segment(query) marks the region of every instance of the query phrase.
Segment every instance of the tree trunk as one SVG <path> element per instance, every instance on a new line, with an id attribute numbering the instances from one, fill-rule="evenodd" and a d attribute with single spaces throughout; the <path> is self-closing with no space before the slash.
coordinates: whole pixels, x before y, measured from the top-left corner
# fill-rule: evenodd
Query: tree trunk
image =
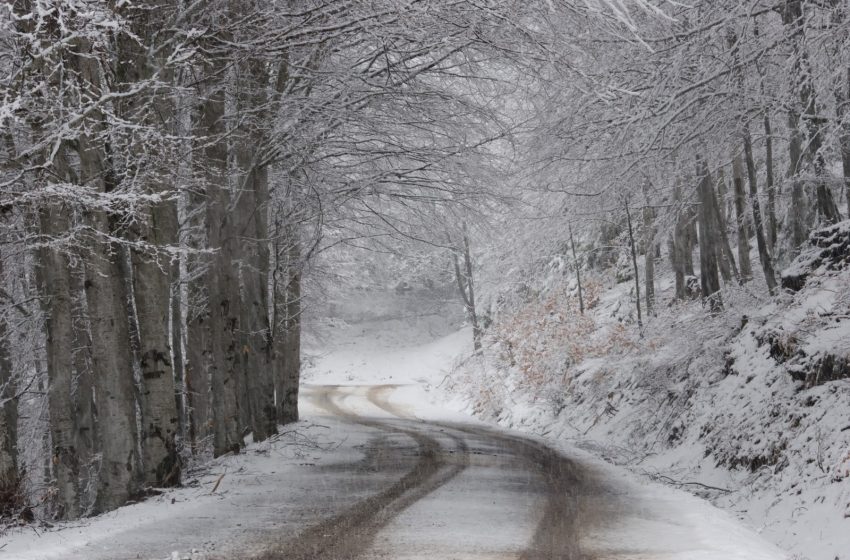
<path id="1" fill-rule="evenodd" d="M 752 149 L 752 145 L 748 125 L 745 125 L 743 131 L 744 150 L 749 184 L 749 189 L 755 230 L 760 260 L 767 285 L 769 293 L 773 296 L 776 286 L 776 282 L 771 255 L 769 254 L 763 226 L 760 205 L 758 198 L 757 177 Z"/>
<path id="2" fill-rule="evenodd" d="M 9 351 L 9 328 L 5 317 L 0 316 L 0 518 L 13 515 L 21 504 L 23 497 L 19 487 L 20 481 L 17 458 L 18 450 L 17 424 L 18 420 L 18 401 L 16 392 L 17 386 L 13 372 Z M 3 278 L 3 261 L 0 255 L 0 278 Z"/>
<path id="3" fill-rule="evenodd" d="M 765 155 L 767 202 L 768 226 L 768 242 L 771 250 L 776 246 L 778 231 L 778 225 L 776 213 L 776 188 L 774 176 L 773 147 L 773 138 L 770 117 L 766 110 L 763 119 L 765 138 Z"/>
<path id="4" fill-rule="evenodd" d="M 237 369 L 238 354 L 236 333 L 239 329 L 239 289 L 234 267 L 236 240 L 232 215 L 230 211 L 230 195 L 228 181 L 228 151 L 225 122 L 225 90 L 220 78 L 226 74 L 227 62 L 216 59 L 206 65 L 205 74 L 209 78 L 197 125 L 197 136 L 202 143 L 199 165 L 203 166 L 202 170 L 207 199 L 206 208 L 206 223 L 209 248 L 215 251 L 210 268 L 206 274 L 209 302 L 210 373 L 212 397 L 213 454 L 217 456 L 230 452 L 238 452 L 243 445 L 240 422 L 239 397 L 242 388 Z"/>
<path id="5" fill-rule="evenodd" d="M 645 206 L 643 210 L 644 230 L 644 241 L 643 239 L 645 262 L 645 287 L 646 309 L 647 315 L 653 315 L 655 300 L 655 286 L 654 277 L 655 253 L 654 249 L 655 241 L 655 213 L 650 204 L 648 189 L 648 185 L 644 184 L 643 191 L 644 189 Z"/>
<path id="6" fill-rule="evenodd" d="M 275 354 L 274 365 L 277 372 L 275 376 L 275 390 L 278 421 L 282 424 L 294 423 L 299 419 L 298 400 L 300 377 L 301 313 L 301 272 L 302 263 L 301 246 L 297 226 L 290 223 L 282 224 L 282 220 L 292 220 L 294 217 L 290 211 L 286 217 L 277 217 L 276 260 L 274 285 L 274 350 Z"/>
<path id="7" fill-rule="evenodd" d="M 175 176 L 171 169 L 156 169 L 157 165 L 169 166 L 167 145 L 160 147 L 158 139 L 145 145 L 133 140 L 127 148 L 136 162 L 149 160 L 149 169 L 138 169 L 137 174 L 144 182 L 144 194 L 161 196 L 161 200 L 142 207 L 143 214 L 134 231 L 137 244 L 148 245 L 131 250 L 133 298 L 135 302 L 139 368 L 141 377 L 142 457 L 145 484 L 157 487 L 175 486 L 180 480 L 180 462 L 177 454 L 176 443 L 179 421 L 176 403 L 169 320 L 172 260 L 164 250 L 177 244 L 178 227 L 176 203 L 170 195 L 170 182 L 165 178 Z M 150 59 L 146 47 L 158 47 L 153 37 L 163 38 L 162 30 L 155 28 L 163 11 L 152 0 L 143 0 L 134 7 L 124 7 L 134 33 L 149 45 L 125 38 L 119 41 L 119 63 L 116 70 L 116 79 L 130 87 L 148 83 L 143 93 L 118 102 L 119 111 L 129 120 L 142 118 L 139 125 L 154 129 L 163 122 L 172 127 L 175 115 L 174 101 L 166 88 L 173 79 L 173 73 L 164 60 Z M 158 83 L 150 83 L 159 69 Z M 149 115 L 145 111 L 146 104 L 153 109 Z"/>
<path id="8" fill-rule="evenodd" d="M 456 281 L 465 309 L 466 315 L 472 326 L 473 332 L 473 343 L 474 351 L 477 352 L 481 350 L 481 341 L 482 333 L 480 329 L 476 308 L 473 274 L 468 238 L 466 231 L 466 225 L 464 224 L 462 237 L 463 241 L 462 249 L 453 251 L 452 255 Z M 462 251 L 463 259 L 463 267 L 461 267 L 460 259 L 457 252 Z"/>
<path id="9" fill-rule="evenodd" d="M 95 417 L 95 412 L 90 329 L 88 315 L 88 305 L 85 299 L 85 272 L 81 258 L 77 265 L 70 270 L 70 292 L 72 297 L 73 357 L 73 366 L 75 375 L 76 389 L 73 401 L 73 414 L 76 431 L 75 446 L 78 462 L 80 466 L 79 479 L 79 490 L 80 514 L 84 515 L 91 510 L 96 494 L 98 442 L 100 438 Z"/>
<path id="10" fill-rule="evenodd" d="M 639 280 L 639 272 L 632 223 L 628 200 L 627 198 L 625 206 L 627 221 L 631 257 L 632 259 L 635 288 L 635 295 L 637 315 L 637 319 L 639 328 L 642 328 L 642 316 L 640 298 L 641 300 L 641 294 Z"/>
<path id="11" fill-rule="evenodd" d="M 740 276 L 729 241 L 725 219 L 721 211 L 717 198 L 712 189 L 712 216 L 715 221 L 715 226 L 719 232 L 720 242 L 719 248 L 720 256 L 719 261 L 720 269 L 724 282 L 728 283 L 733 276 L 740 283 Z M 722 180 L 718 185 L 723 184 Z"/>
<path id="12" fill-rule="evenodd" d="M 686 297 L 686 289 L 685 278 L 686 274 L 685 265 L 685 254 L 688 244 L 687 236 L 686 213 L 682 203 L 681 183 L 676 179 L 673 195 L 673 207 L 676 214 L 675 220 L 669 243 L 671 263 L 674 274 L 675 282 L 675 298 L 683 301 Z"/>
<path id="13" fill-rule="evenodd" d="M 746 205 L 746 196 L 744 187 L 743 168 L 740 154 L 736 154 L 733 159 L 733 182 L 735 209 L 737 230 L 738 260 L 740 274 L 742 282 L 748 282 L 752 277 L 752 267 L 750 258 L 749 235 L 749 229 L 747 224 Z"/>
<path id="14" fill-rule="evenodd" d="M 570 242 L 572 252 L 577 284 L 580 312 L 583 316 L 585 309 L 584 304 L 582 282 L 581 284 L 580 264 L 578 260 L 572 229 L 570 224 L 569 228 Z"/>
<path id="15" fill-rule="evenodd" d="M 719 293 L 720 285 L 718 270 L 717 247 L 715 225 L 717 223 L 714 219 L 712 210 L 713 206 L 713 187 L 707 164 L 702 158 L 697 156 L 697 177 L 699 181 L 698 191 L 699 195 L 699 214 L 698 218 L 700 243 L 700 273 L 702 297 L 707 301 L 711 311 L 718 311 L 722 306 L 722 300 Z"/>
<path id="16" fill-rule="evenodd" d="M 52 446 L 51 460 L 56 490 L 56 514 L 58 518 L 71 519 L 80 516 L 79 490 L 78 486 L 79 470 L 78 454 L 75 445 L 77 435 L 72 402 L 73 378 L 73 350 L 74 344 L 69 256 L 60 247 L 43 245 L 36 250 L 35 263 L 36 281 L 45 319 L 48 405 Z M 39 234 L 45 241 L 59 239 L 71 230 L 71 220 L 67 209 L 60 203 L 45 204 L 38 210 Z M 56 154 L 56 175 L 62 180 L 67 180 L 67 166 L 63 146 Z"/>

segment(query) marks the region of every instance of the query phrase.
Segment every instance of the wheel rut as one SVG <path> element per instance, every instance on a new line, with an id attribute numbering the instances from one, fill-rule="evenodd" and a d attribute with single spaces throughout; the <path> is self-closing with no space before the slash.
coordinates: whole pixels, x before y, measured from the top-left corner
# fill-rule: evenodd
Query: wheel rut
<path id="1" fill-rule="evenodd" d="M 468 448 L 463 440 L 451 434 L 444 434 L 454 442 L 455 450 L 446 450 L 437 439 L 417 430 L 396 425 L 388 421 L 358 417 L 343 409 L 334 402 L 333 394 L 339 387 L 328 386 L 318 388 L 312 398 L 316 404 L 331 413 L 362 425 L 392 434 L 403 434 L 414 440 L 418 448 L 418 459 L 413 468 L 400 479 L 379 493 L 358 502 L 340 513 L 305 530 L 297 536 L 258 556 L 255 560 L 351 560 L 359 557 L 366 551 L 380 530 L 405 509 L 445 484 L 465 469 L 469 463 Z"/>

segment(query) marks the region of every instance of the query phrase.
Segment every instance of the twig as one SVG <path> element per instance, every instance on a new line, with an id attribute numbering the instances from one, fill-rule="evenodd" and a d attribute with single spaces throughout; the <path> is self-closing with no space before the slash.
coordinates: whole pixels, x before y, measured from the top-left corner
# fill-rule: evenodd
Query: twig
<path id="1" fill-rule="evenodd" d="M 656 479 L 661 479 L 667 482 L 675 485 L 684 486 L 697 486 L 712 490 L 718 491 L 726 493 L 732 493 L 733 490 L 713 486 L 704 484 L 699 482 L 686 482 L 678 481 L 672 478 L 665 475 L 655 474 L 650 476 L 651 478 Z"/>

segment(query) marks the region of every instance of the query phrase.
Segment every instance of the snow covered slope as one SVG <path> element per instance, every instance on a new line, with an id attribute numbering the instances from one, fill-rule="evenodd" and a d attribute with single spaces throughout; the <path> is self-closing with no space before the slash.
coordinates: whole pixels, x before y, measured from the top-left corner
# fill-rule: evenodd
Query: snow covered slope
<path id="1" fill-rule="evenodd" d="M 801 279 L 794 288 L 772 299 L 758 290 L 759 281 L 723 289 L 724 311 L 713 316 L 696 301 L 671 304 L 671 279 L 663 276 L 657 287 L 659 304 L 640 330 L 635 322 L 633 281 L 603 273 L 586 279 L 587 314 L 579 315 L 571 271 L 554 270 L 532 290 L 516 296 L 496 314 L 483 355 L 470 357 L 452 377 L 452 388 L 468 395 L 470 409 L 483 418 L 577 445 L 629 469 L 707 498 L 754 526 L 766 537 L 802 560 L 850 559 L 850 335 L 850 273 L 845 262 L 830 262 L 829 255 L 846 255 L 833 249 L 843 238 L 834 232 L 820 236 L 826 241 L 804 253 L 785 276 Z M 834 227 L 848 236 L 850 221 Z"/>

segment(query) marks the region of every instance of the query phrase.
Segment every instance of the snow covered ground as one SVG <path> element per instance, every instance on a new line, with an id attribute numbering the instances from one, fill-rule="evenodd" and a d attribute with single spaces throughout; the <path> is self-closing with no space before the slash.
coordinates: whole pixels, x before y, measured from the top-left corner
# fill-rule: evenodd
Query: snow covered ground
<path id="1" fill-rule="evenodd" d="M 190 478 L 187 487 L 93 518 L 45 529 L 21 528 L 1 537 L 0 560 L 208 559 L 252 556 L 273 539 L 286 538 L 362 498 L 376 493 L 390 481 L 380 476 L 350 480 L 329 475 L 331 466 L 348 464 L 363 457 L 362 450 L 370 436 L 366 428 L 328 415 L 303 399 L 304 420 L 275 441 L 251 446 L 241 455 L 221 458 Z M 305 375 L 305 396 L 314 386 L 339 385 L 346 411 L 370 417 L 407 416 L 437 422 L 477 422 L 465 414 L 474 406 L 467 394 L 445 390 L 456 384 L 458 358 L 470 354 L 470 331 L 465 329 L 431 338 L 436 328 L 431 321 L 388 321 L 336 327 L 332 336 L 325 332 L 322 346 L 310 349 L 311 365 Z M 550 435 L 541 437 L 612 489 L 618 506 L 607 511 L 595 530 L 582 536 L 582 546 L 606 559 L 721 560 L 781 560 L 785 555 L 727 513 L 690 494 L 655 483 L 573 447 Z M 368 386 L 386 385 L 384 398 L 388 406 L 378 407 L 366 397 Z M 403 540 L 405 532 L 403 516 L 385 529 Z M 395 551 L 392 538 L 378 538 L 375 550 Z M 481 518 L 475 531 L 493 531 L 490 520 Z M 431 339 L 423 344 L 410 343 L 420 337 Z M 423 550 L 418 558 L 436 558 Z M 516 535 L 528 534 L 523 528 Z"/>

